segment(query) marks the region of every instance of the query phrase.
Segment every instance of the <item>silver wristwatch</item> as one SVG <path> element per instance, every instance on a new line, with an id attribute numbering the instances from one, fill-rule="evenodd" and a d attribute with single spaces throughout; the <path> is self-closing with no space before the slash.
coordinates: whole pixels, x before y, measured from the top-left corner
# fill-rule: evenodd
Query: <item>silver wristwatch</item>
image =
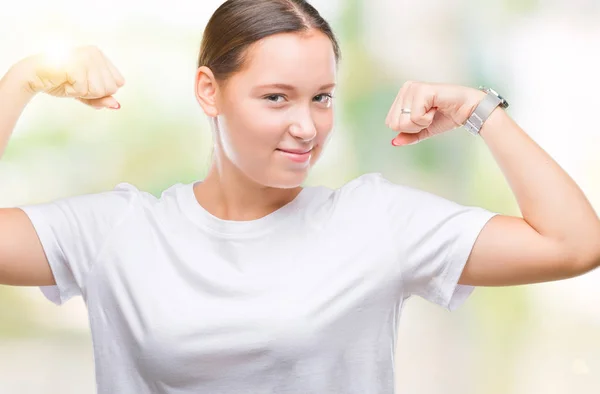
<path id="1" fill-rule="evenodd" d="M 478 135 L 484 123 L 487 119 L 498 106 L 504 109 L 508 108 L 509 106 L 508 102 L 493 89 L 482 86 L 478 88 L 487 94 L 473 112 L 464 125 L 468 132 L 474 135 Z"/>

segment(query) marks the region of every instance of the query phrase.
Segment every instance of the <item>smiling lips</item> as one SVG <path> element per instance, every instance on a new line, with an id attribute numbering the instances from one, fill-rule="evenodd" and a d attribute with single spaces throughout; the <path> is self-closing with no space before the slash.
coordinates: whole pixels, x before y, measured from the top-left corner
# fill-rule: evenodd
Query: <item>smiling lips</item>
<path id="1" fill-rule="evenodd" d="M 313 149 L 312 148 L 308 150 L 288 149 L 276 149 L 289 159 L 295 162 L 302 163 L 306 162 L 306 161 L 310 160 L 312 151 Z"/>

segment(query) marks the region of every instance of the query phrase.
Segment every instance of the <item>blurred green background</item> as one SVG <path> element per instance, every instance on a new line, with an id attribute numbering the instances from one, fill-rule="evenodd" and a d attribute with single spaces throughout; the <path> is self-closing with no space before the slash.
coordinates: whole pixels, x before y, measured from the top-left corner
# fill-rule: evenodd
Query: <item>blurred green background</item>
<path id="1" fill-rule="evenodd" d="M 395 148 L 389 144 L 394 134 L 384 126 L 385 117 L 403 81 L 412 80 L 493 86 L 511 102 L 509 113 L 579 184 L 597 209 L 600 205 L 600 127 L 593 116 L 598 111 L 600 79 L 600 2 L 592 0 L 412 1 L 382 0 L 313 0 L 314 4 L 330 22 L 340 39 L 343 52 L 336 102 L 337 120 L 333 138 L 307 183 L 337 187 L 365 172 L 380 172 L 393 181 L 424 189 L 466 205 L 477 205 L 503 214 L 519 215 L 518 207 L 507 184 L 483 142 L 459 129 L 414 146 Z M 0 207 L 48 201 L 61 197 L 108 190 L 125 181 L 158 196 L 171 184 L 201 179 L 207 172 L 211 147 L 209 126 L 194 97 L 193 87 L 196 57 L 204 24 L 222 1 L 128 1 L 22 0 L 3 7 L 0 16 L 0 69 L 3 74 L 16 60 L 58 43 L 98 45 L 123 73 L 128 83 L 116 96 L 122 105 L 121 111 L 94 111 L 72 100 L 37 96 L 24 112 L 0 164 Z M 465 305 L 452 314 L 417 298 L 409 302 L 403 312 L 396 356 L 398 393 L 432 394 L 507 393 L 600 393 L 600 273 L 596 271 L 582 277 L 566 281 L 524 287 L 477 289 Z M 37 288 L 0 288 L 0 394 L 95 392 L 90 332 L 83 302 L 78 298 L 59 308 L 46 301 Z"/>

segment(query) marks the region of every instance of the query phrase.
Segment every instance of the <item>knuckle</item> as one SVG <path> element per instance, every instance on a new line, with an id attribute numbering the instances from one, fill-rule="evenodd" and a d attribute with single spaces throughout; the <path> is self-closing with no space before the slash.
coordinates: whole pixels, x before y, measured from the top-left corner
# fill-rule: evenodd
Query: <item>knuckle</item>
<path id="1" fill-rule="evenodd" d="M 69 85 L 65 86 L 64 91 L 66 96 L 70 96 L 72 97 L 76 95 L 76 93 L 75 89 L 71 86 L 67 86 Z"/>
<path id="2" fill-rule="evenodd" d="M 399 121 L 399 128 L 403 130 L 407 130 L 411 128 L 412 124 L 412 123 L 409 117 L 405 117 Z"/>
<path id="3" fill-rule="evenodd" d="M 80 97 L 82 97 L 88 95 L 88 85 L 86 80 L 79 80 L 81 81 L 77 81 L 73 84 L 74 92 Z"/>
<path id="4" fill-rule="evenodd" d="M 97 97 L 101 97 L 103 96 L 102 91 L 102 89 L 94 85 L 90 85 L 89 90 L 88 88 L 87 96 L 97 98 Z"/>
<path id="5" fill-rule="evenodd" d="M 105 92 L 105 96 L 109 96 L 115 94 L 118 90 L 118 86 L 115 84 L 111 84 L 111 85 L 106 87 Z"/>
<path id="6" fill-rule="evenodd" d="M 88 90 L 88 94 L 95 97 L 102 97 L 105 92 L 105 87 L 101 79 L 96 72 L 92 70 L 89 74 L 87 80 Z"/>
<path id="7" fill-rule="evenodd" d="M 424 87 L 422 83 L 417 81 L 412 81 L 410 87 L 412 93 L 417 96 L 420 95 Z"/>
<path id="8" fill-rule="evenodd" d="M 392 118 L 388 121 L 388 123 L 387 125 L 390 129 L 395 130 L 396 128 L 396 119 Z"/>
<path id="9" fill-rule="evenodd" d="M 399 129 L 398 119 L 392 119 L 390 123 L 389 122 L 389 127 L 393 130 L 395 131 Z"/>

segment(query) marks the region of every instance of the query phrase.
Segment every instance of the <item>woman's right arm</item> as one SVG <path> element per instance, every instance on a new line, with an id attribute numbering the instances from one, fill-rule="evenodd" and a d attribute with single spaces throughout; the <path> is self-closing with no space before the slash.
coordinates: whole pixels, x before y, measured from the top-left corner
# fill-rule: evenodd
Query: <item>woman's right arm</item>
<path id="1" fill-rule="evenodd" d="M 22 61 L 11 68 L 7 73 L 0 81 L 0 106 L 1 110 L 0 117 L 0 159 L 5 149 L 9 138 L 21 114 L 26 106 L 35 94 L 31 90 L 27 88 L 26 77 L 27 69 L 30 68 L 27 61 Z"/>
<path id="2" fill-rule="evenodd" d="M 63 64 L 49 64 L 43 55 L 35 55 L 24 59 L 15 64 L 0 81 L 0 159 L 4 151 L 14 128 L 25 107 L 37 93 L 45 93 L 58 97 L 71 97 L 95 108 L 118 108 L 119 105 L 112 95 L 124 84 L 124 79 L 108 59 L 95 47 L 82 47 L 73 51 Z M 30 219 L 21 208 L 5 208 L 0 210 L 0 285 L 31 286 L 41 286 L 54 285 L 55 281 L 45 253 L 37 233 Z"/>

